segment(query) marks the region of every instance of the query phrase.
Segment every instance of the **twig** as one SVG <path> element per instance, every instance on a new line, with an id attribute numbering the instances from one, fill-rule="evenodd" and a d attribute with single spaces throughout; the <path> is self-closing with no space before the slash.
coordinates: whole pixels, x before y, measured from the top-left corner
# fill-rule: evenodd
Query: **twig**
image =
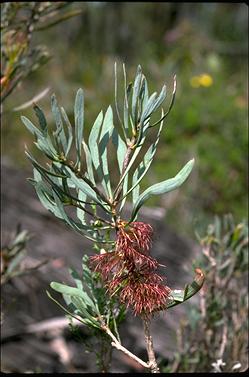
<path id="1" fill-rule="evenodd" d="M 109 225 L 110 225 L 113 229 L 114 225 L 113 223 L 98 216 L 97 216 L 89 211 L 84 207 L 77 203 L 73 203 L 72 205 L 84 211 L 91 216 L 95 218 L 95 219 L 105 223 Z"/>
<path id="2" fill-rule="evenodd" d="M 152 337 L 150 331 L 150 320 L 149 318 L 144 316 L 143 319 L 144 330 L 145 338 L 147 349 L 148 356 L 149 360 L 150 370 L 151 368 L 151 373 L 160 373 L 155 356 L 154 350 Z"/>
<path id="3" fill-rule="evenodd" d="M 145 362 L 121 345 L 121 344 L 111 331 L 106 325 L 102 325 L 102 329 L 110 336 L 113 341 L 111 344 L 114 347 L 118 350 L 122 352 L 137 362 L 145 368 L 150 369 L 151 367 L 151 365 Z"/>
<path id="4" fill-rule="evenodd" d="M 200 290 L 200 307 L 202 319 L 205 319 L 206 317 L 206 299 L 205 295 L 206 296 L 204 291 L 202 290 Z"/>
<path id="5" fill-rule="evenodd" d="M 212 267 L 215 268 L 217 263 L 216 262 L 215 258 L 212 257 L 210 253 L 210 246 L 205 246 L 207 247 L 203 247 L 203 254 L 207 257 L 210 262 Z"/>
<path id="6" fill-rule="evenodd" d="M 219 354 L 219 358 L 222 359 L 223 357 L 223 356 L 227 342 L 227 334 L 228 330 L 227 325 L 225 322 L 223 329 L 222 338 L 222 342 L 220 348 Z"/>
<path id="7" fill-rule="evenodd" d="M 114 203 L 119 201 L 119 198 L 122 190 L 123 184 L 123 179 L 124 175 L 126 172 L 127 167 L 130 160 L 131 154 L 133 150 L 133 148 L 135 144 L 135 138 L 133 137 L 129 144 L 127 149 L 126 152 L 123 163 L 122 170 L 119 182 L 117 185 L 116 189 L 114 191 Z"/>

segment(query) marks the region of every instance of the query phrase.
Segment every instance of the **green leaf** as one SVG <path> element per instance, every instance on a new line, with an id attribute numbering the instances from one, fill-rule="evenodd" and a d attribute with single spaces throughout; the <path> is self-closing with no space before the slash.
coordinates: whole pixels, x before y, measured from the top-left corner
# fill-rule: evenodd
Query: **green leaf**
<path id="1" fill-rule="evenodd" d="M 44 185 L 41 183 L 36 183 L 38 184 L 34 184 L 34 186 L 36 190 L 36 192 L 40 200 L 44 207 L 52 213 L 57 217 L 61 219 L 63 219 L 63 218 L 55 203 L 48 194 L 48 193 L 45 189 Z"/>
<path id="2" fill-rule="evenodd" d="M 69 271 L 71 275 L 75 282 L 78 289 L 83 291 L 84 289 L 82 280 L 79 275 L 77 271 L 72 268 L 70 268 Z"/>
<path id="3" fill-rule="evenodd" d="M 117 157 L 120 174 L 122 172 L 125 155 L 126 155 L 127 147 L 125 143 L 120 136 L 115 128 L 114 128 L 112 136 L 112 141 L 117 151 Z"/>
<path id="4" fill-rule="evenodd" d="M 148 86 L 146 78 L 144 76 L 144 93 L 142 103 L 142 109 L 144 110 L 148 102 L 149 96 L 148 90 Z"/>
<path id="5" fill-rule="evenodd" d="M 99 146 L 99 155 L 101 163 L 100 164 L 102 168 L 102 173 L 98 167 L 97 171 L 101 179 L 101 181 L 106 193 L 109 197 L 112 197 L 112 193 L 110 181 L 110 177 L 108 165 L 107 150 L 108 143 L 112 134 L 114 126 L 113 125 L 113 114 L 111 106 L 109 106 L 106 112 L 103 123 L 100 135 Z"/>
<path id="6" fill-rule="evenodd" d="M 40 137 L 42 140 L 43 136 L 43 133 L 36 127 L 34 125 L 29 119 L 24 116 L 21 116 L 21 119 L 23 123 L 29 131 L 39 139 Z"/>
<path id="7" fill-rule="evenodd" d="M 81 151 L 83 137 L 84 117 L 84 97 L 83 90 L 79 89 L 77 92 L 75 100 L 74 114 L 75 118 L 75 141 L 77 153 L 77 161 L 78 167 L 80 167 Z"/>
<path id="8" fill-rule="evenodd" d="M 126 136 L 126 131 L 124 127 L 123 123 L 120 116 L 118 105 L 118 88 L 117 71 L 117 65 L 115 61 L 114 68 L 115 85 L 115 105 L 116 111 L 118 118 L 119 121 L 121 125 L 125 136 Z"/>
<path id="9" fill-rule="evenodd" d="M 131 191 L 133 194 L 133 204 L 136 196 L 138 198 L 139 187 L 138 189 L 134 191 L 134 190 L 143 178 L 147 172 L 153 160 L 154 156 L 156 152 L 156 148 L 159 141 L 160 136 L 163 125 L 163 121 L 162 121 L 157 134 L 156 140 L 149 148 L 145 154 L 143 160 L 135 171 L 133 175 L 132 186 L 125 194 L 127 196 Z"/>
<path id="10" fill-rule="evenodd" d="M 57 140 L 62 146 L 64 153 L 66 153 L 67 147 L 67 142 L 64 129 L 61 115 L 60 111 L 55 94 L 53 94 L 51 98 L 51 105 L 52 111 L 55 121 L 56 127 L 56 131 L 54 132 L 54 136 Z"/>
<path id="11" fill-rule="evenodd" d="M 123 109 L 124 117 L 123 115 L 124 121 L 124 132 L 125 140 L 128 136 L 129 132 L 129 106 L 127 92 L 127 84 L 126 75 L 125 64 L 123 64 L 123 68 L 124 82 L 124 89 L 125 93 L 124 98 L 124 105 Z"/>
<path id="12" fill-rule="evenodd" d="M 43 139 L 38 139 L 37 142 L 34 143 L 40 151 L 41 150 L 50 160 L 55 161 L 57 161 L 58 160 L 57 155 L 57 153 L 51 152 L 51 149 L 49 148 L 47 140 Z"/>
<path id="13" fill-rule="evenodd" d="M 166 93 L 167 93 L 165 84 L 162 88 L 162 89 L 151 111 L 153 112 L 157 110 L 162 103 L 166 97 Z"/>
<path id="14" fill-rule="evenodd" d="M 150 117 L 152 113 L 156 111 L 162 103 L 166 97 L 166 86 L 164 85 L 158 97 L 156 98 L 157 93 L 156 92 L 152 94 L 144 108 L 143 111 L 141 118 L 141 124 L 143 124 L 146 119 Z M 163 118 L 160 120 L 161 121 Z"/>
<path id="15" fill-rule="evenodd" d="M 38 105 L 34 105 L 34 110 L 39 121 L 40 127 L 42 132 L 45 137 L 47 136 L 48 129 L 46 120 L 45 116 L 43 112 L 39 107 Z"/>
<path id="16" fill-rule="evenodd" d="M 84 304 L 84 301 L 80 298 L 75 296 L 73 297 L 72 298 L 72 303 L 75 305 L 78 310 L 80 315 L 82 316 L 84 320 L 87 319 L 88 321 L 88 325 L 90 325 L 97 328 L 101 328 L 101 324 L 88 312 Z"/>
<path id="17" fill-rule="evenodd" d="M 142 76 L 142 72 L 140 64 L 137 69 L 137 71 L 134 83 L 132 99 L 132 117 L 135 125 L 136 127 L 137 119 L 137 110 L 136 112 L 137 108 L 138 99 L 141 88 Z"/>
<path id="18" fill-rule="evenodd" d="M 205 278 L 205 277 L 201 269 L 197 268 L 195 271 L 196 275 L 194 280 L 191 284 L 187 285 L 186 286 L 184 290 L 172 290 L 171 293 L 172 300 L 167 304 L 167 309 L 175 306 L 184 302 L 189 299 L 194 295 L 202 288 Z"/>
<path id="19" fill-rule="evenodd" d="M 87 294 L 84 290 L 74 287 L 67 286 L 67 285 L 56 282 L 51 282 L 50 285 L 54 290 L 58 292 L 69 296 L 76 297 L 83 299 L 83 304 L 82 304 L 85 308 L 86 309 L 88 308 L 94 312 L 96 311 L 95 303 L 92 300 Z"/>
<path id="20" fill-rule="evenodd" d="M 97 171 L 100 165 L 99 156 L 99 152 L 98 145 L 99 145 L 98 141 L 102 123 L 103 121 L 103 111 L 101 111 L 98 115 L 94 123 L 89 136 L 89 147 L 91 155 L 91 156 L 95 170 Z"/>
<path id="21" fill-rule="evenodd" d="M 81 224 L 86 224 L 85 217 L 85 211 L 79 208 L 77 208 L 77 215 L 78 219 L 83 223 Z M 78 192 L 78 196 L 79 200 L 84 201 L 86 201 L 87 195 L 83 192 L 80 190 Z"/>
<path id="22" fill-rule="evenodd" d="M 43 206 L 51 212 L 57 217 L 61 219 L 62 217 L 57 207 L 53 197 L 53 193 L 51 189 L 47 187 L 43 181 L 42 180 L 41 175 L 38 170 L 37 171 L 34 167 L 33 172 L 34 170 L 34 178 L 35 178 L 32 183 L 35 188 L 37 194 Z"/>
<path id="23" fill-rule="evenodd" d="M 53 301 L 66 313 L 72 317 L 76 319 L 80 322 L 84 324 L 86 324 L 88 323 L 81 318 L 79 318 L 74 315 L 74 313 L 72 313 L 68 310 L 55 299 L 54 299 L 48 291 L 46 291 L 47 294 L 49 298 Z"/>
<path id="24" fill-rule="evenodd" d="M 82 142 L 86 158 L 87 170 L 88 176 L 92 183 L 95 184 L 95 180 L 93 170 L 93 164 L 91 154 L 87 145 L 84 141 Z"/>
<path id="25" fill-rule="evenodd" d="M 136 169 L 133 175 L 132 182 L 132 188 L 133 186 L 132 193 L 132 201 L 134 205 L 135 203 L 138 199 L 139 195 L 140 187 L 138 180 L 139 169 Z M 127 194 L 128 196 L 128 191 Z"/>
<path id="26" fill-rule="evenodd" d="M 87 238 L 87 233 L 85 232 L 93 233 L 93 229 L 92 228 L 77 222 L 68 216 L 64 209 L 63 203 L 62 203 L 60 198 L 57 192 L 52 188 L 53 192 L 54 200 L 57 206 L 59 213 L 60 211 L 61 219 L 65 221 L 64 222 L 70 226 L 76 231 L 81 234 L 85 235 Z"/>
<path id="27" fill-rule="evenodd" d="M 142 125 L 146 119 L 147 118 L 149 117 L 152 112 L 152 110 L 157 100 L 156 101 L 157 92 L 154 92 L 149 98 L 147 103 L 143 111 L 140 122 Z"/>
<path id="28" fill-rule="evenodd" d="M 188 162 L 174 178 L 168 179 L 162 182 L 155 184 L 144 191 L 139 197 L 136 203 L 135 203 L 130 221 L 132 221 L 135 217 L 138 211 L 143 204 L 153 195 L 157 195 L 164 194 L 173 190 L 177 188 L 187 179 L 189 175 L 192 170 L 194 163 L 194 159 L 193 159 Z"/>
<path id="29" fill-rule="evenodd" d="M 91 199 L 96 203 L 97 203 L 103 207 L 103 204 L 100 198 L 98 198 L 94 190 L 82 179 L 77 178 L 76 176 L 69 167 L 65 166 L 64 169 L 68 174 L 68 176 L 77 189 L 82 191 L 83 192 Z"/>
<path id="30" fill-rule="evenodd" d="M 65 156 L 67 157 L 71 147 L 73 139 L 72 127 L 69 119 L 66 113 L 66 112 L 62 106 L 61 109 L 61 113 L 67 126 L 68 134 L 67 149 L 66 147 Z"/>
<path id="31" fill-rule="evenodd" d="M 174 75 L 174 85 L 173 89 L 171 102 L 169 106 L 168 111 L 163 115 L 164 116 L 153 124 L 149 126 L 150 128 L 155 126 L 157 125 L 168 116 L 174 104 L 175 97 L 176 91 L 176 86 L 177 84 L 176 79 L 176 75 Z"/>
<path id="32" fill-rule="evenodd" d="M 30 151 L 26 150 L 25 153 L 32 163 L 35 167 L 40 169 L 44 172 L 52 176 L 63 178 L 67 178 L 66 177 L 65 175 L 55 173 L 50 170 L 48 170 L 38 163 L 29 152 Z"/>

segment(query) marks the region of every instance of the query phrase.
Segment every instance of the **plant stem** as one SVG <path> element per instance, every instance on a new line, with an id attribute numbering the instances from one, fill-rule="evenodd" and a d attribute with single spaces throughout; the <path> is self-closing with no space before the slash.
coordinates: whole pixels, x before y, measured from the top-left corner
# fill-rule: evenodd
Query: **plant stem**
<path id="1" fill-rule="evenodd" d="M 125 157 L 124 158 L 122 170 L 119 182 L 115 190 L 114 191 L 114 202 L 118 202 L 122 190 L 123 182 L 123 177 L 125 173 L 127 167 L 130 160 L 131 154 L 133 150 L 133 147 L 135 143 L 135 138 L 133 137 L 129 145 L 128 146 Z"/>
<path id="2" fill-rule="evenodd" d="M 149 365 L 151 370 L 151 373 L 160 373 L 155 356 L 152 337 L 150 331 L 150 318 L 143 316 L 142 319 L 143 319 L 144 331 L 146 344 L 149 361 Z"/>
<path id="3" fill-rule="evenodd" d="M 112 344 L 112 346 L 121 351 L 132 359 L 139 363 L 141 365 L 145 368 L 147 368 L 148 369 L 152 367 L 150 365 L 139 358 L 124 347 L 121 344 L 111 331 L 108 326 L 104 325 L 102 325 L 102 329 L 110 336 L 113 341 L 111 344 Z"/>

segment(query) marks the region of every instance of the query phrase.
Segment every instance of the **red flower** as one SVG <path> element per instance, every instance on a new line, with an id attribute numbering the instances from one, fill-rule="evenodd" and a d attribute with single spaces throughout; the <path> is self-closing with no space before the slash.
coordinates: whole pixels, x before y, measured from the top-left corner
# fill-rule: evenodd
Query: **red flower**
<path id="1" fill-rule="evenodd" d="M 159 283 L 163 280 L 158 274 L 152 273 L 151 274 L 141 275 L 140 278 L 134 278 L 128 279 L 127 283 L 120 293 L 120 299 L 127 307 L 132 306 L 135 315 L 145 314 L 147 315 L 157 311 L 165 309 L 171 291 L 170 288 Z"/>
<path id="2" fill-rule="evenodd" d="M 112 295 L 118 293 L 121 301 L 127 305 L 127 307 L 132 306 L 135 314 L 150 314 L 156 311 L 165 309 L 170 292 L 170 288 L 162 284 L 163 279 L 154 272 L 158 267 L 158 262 L 153 258 L 149 254 L 152 243 L 153 230 L 151 226 L 142 222 L 134 222 L 128 225 L 123 222 L 117 234 L 116 249 L 113 251 L 90 257 L 90 267 L 101 274 L 106 284 L 108 292 Z"/>
<path id="3" fill-rule="evenodd" d="M 129 224 L 128 228 L 120 228 L 117 237 L 117 242 L 116 244 L 118 249 L 125 249 L 128 247 L 134 248 L 138 251 L 142 253 L 148 254 L 150 248 L 152 244 L 153 228 L 148 224 L 141 222 L 134 222 Z"/>
<path id="4" fill-rule="evenodd" d="M 93 256 L 90 257 L 90 267 L 101 274 L 104 280 L 108 279 L 109 275 L 115 273 L 115 271 L 120 269 L 122 264 L 123 264 L 123 261 L 115 250 L 111 252 L 106 252 L 106 253 Z"/>

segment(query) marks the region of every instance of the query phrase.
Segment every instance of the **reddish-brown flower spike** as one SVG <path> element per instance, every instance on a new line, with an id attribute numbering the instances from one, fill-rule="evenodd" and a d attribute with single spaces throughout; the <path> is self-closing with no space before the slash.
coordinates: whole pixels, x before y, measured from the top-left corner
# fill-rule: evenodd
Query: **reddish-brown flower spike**
<path id="1" fill-rule="evenodd" d="M 128 225 L 122 222 L 117 235 L 116 248 L 114 251 L 94 256 L 90 258 L 90 267 L 101 274 L 105 281 L 107 290 L 110 295 L 119 294 L 120 301 L 128 306 L 132 307 L 135 315 L 141 314 L 145 315 L 149 315 L 157 311 L 165 309 L 171 291 L 170 288 L 162 284 L 163 278 L 154 272 L 158 267 L 158 262 L 153 258 L 149 254 L 152 242 L 153 230 L 151 226 L 142 222 L 134 222 Z"/>
<path id="2" fill-rule="evenodd" d="M 149 315 L 157 311 L 165 309 L 171 291 L 170 288 L 159 283 L 158 280 L 161 280 L 161 277 L 155 274 L 151 274 L 150 276 L 147 276 L 147 282 L 144 278 L 140 280 L 135 281 L 134 279 L 130 279 L 126 285 L 122 289 L 120 293 L 120 299 L 127 307 L 131 306 L 133 309 L 135 315 L 146 314 L 144 315 Z"/>
<path id="3" fill-rule="evenodd" d="M 123 257 L 125 261 L 125 265 L 128 270 L 131 271 L 131 270 L 148 271 L 155 270 L 158 266 L 158 262 L 153 258 L 149 256 L 145 255 L 138 251 L 134 248 L 130 247 L 125 248 L 127 249 L 123 249 L 123 253 L 124 253 Z"/>
<path id="4" fill-rule="evenodd" d="M 125 249 L 129 247 L 133 248 L 142 253 L 148 254 L 150 248 L 152 243 L 153 229 L 150 225 L 142 222 L 133 222 L 126 228 L 120 228 L 117 237 L 117 244 L 116 242 L 117 249 Z"/>
<path id="5" fill-rule="evenodd" d="M 118 272 L 122 267 L 123 261 L 120 256 L 116 251 L 111 251 L 113 252 L 106 252 L 106 253 L 93 256 L 90 257 L 90 268 L 95 270 L 93 271 L 98 272 L 102 275 L 102 276 L 104 280 L 107 280 L 110 274 L 116 272 Z"/>

